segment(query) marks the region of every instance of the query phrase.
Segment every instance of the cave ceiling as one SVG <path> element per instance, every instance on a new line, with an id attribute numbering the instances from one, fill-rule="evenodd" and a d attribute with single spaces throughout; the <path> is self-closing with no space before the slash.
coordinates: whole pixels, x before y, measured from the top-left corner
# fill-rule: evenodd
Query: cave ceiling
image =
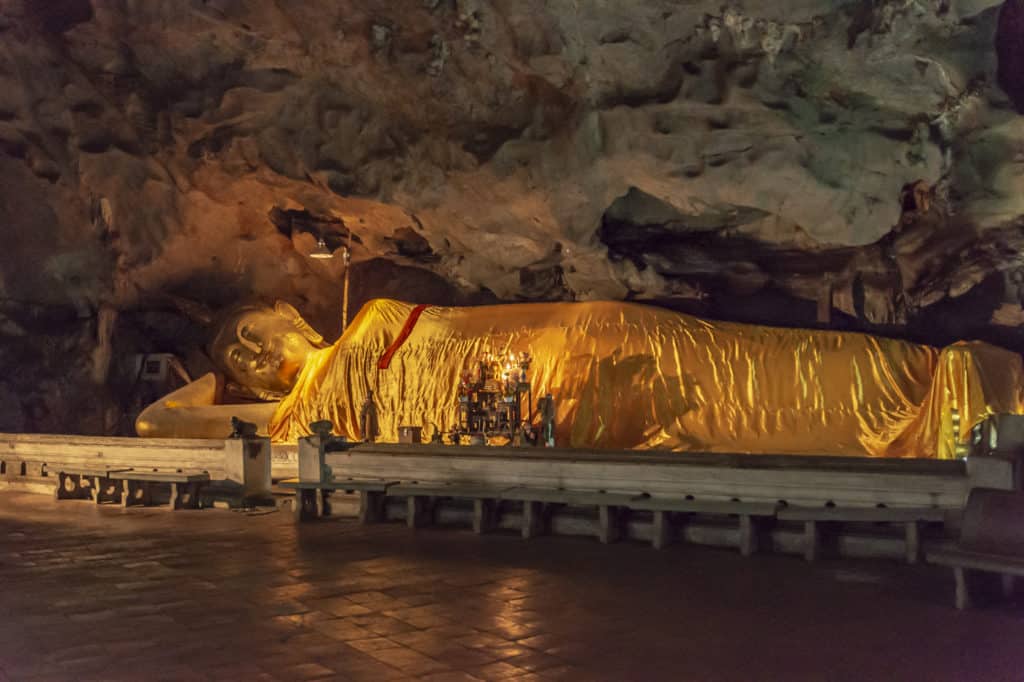
<path id="1" fill-rule="evenodd" d="M 292 3 L 258 0 L 0 0 L 0 216 L 6 247 L 0 255 L 1 298 L 88 312 L 105 306 L 126 312 L 156 306 L 164 291 L 217 306 L 250 296 L 286 299 L 336 333 L 343 263 L 308 258 L 320 237 L 333 249 L 351 245 L 355 298 L 383 295 L 444 302 L 613 298 L 655 302 L 737 320 L 755 308 L 764 322 L 793 323 L 786 315 L 831 290 L 836 311 L 857 325 L 891 328 L 946 315 L 962 299 L 983 324 L 1014 328 L 1024 322 L 1019 295 L 1024 197 L 1024 3 L 977 0 L 791 0 L 759 2 L 548 0 L 310 0 Z"/>

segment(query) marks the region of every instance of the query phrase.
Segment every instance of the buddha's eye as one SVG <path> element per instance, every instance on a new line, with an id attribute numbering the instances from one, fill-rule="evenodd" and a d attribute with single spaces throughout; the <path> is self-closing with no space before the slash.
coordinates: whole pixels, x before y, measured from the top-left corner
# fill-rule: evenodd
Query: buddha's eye
<path id="1" fill-rule="evenodd" d="M 236 347 L 231 350 L 228 355 L 230 361 L 237 366 L 244 366 L 250 364 L 253 360 L 254 356 L 243 348 Z"/>

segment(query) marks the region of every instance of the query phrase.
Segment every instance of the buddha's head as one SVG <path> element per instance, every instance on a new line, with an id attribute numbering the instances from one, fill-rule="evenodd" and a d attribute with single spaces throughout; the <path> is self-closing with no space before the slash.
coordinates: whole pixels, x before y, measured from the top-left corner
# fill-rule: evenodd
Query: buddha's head
<path id="1" fill-rule="evenodd" d="M 324 345 L 322 336 L 313 330 L 293 307 L 287 303 L 279 302 L 274 307 L 260 306 L 246 306 L 233 311 L 225 317 L 211 345 L 211 355 L 230 380 L 255 396 L 265 399 L 279 399 L 291 390 L 310 353 Z"/>

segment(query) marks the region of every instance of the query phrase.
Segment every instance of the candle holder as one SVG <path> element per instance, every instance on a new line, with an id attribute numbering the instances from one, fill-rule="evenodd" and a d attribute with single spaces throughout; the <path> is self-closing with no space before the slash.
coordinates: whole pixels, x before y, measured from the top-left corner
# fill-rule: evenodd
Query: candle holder
<path id="1" fill-rule="evenodd" d="M 497 353 L 487 351 L 469 361 L 460 376 L 457 391 L 459 422 L 457 432 L 465 435 L 482 437 L 485 441 L 490 436 L 501 436 L 510 443 L 522 443 L 522 424 L 529 419 L 529 413 L 532 402 L 532 390 L 528 378 L 528 373 L 532 359 L 530 353 L 512 351 Z M 475 375 L 471 372 L 470 367 L 476 367 Z"/>

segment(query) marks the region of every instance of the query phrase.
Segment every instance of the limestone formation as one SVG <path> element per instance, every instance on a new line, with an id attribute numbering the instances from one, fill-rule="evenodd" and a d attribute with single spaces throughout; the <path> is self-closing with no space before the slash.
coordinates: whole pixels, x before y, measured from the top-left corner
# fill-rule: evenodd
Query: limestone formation
<path id="1" fill-rule="evenodd" d="M 7 247 L 0 251 L 0 337 L 43 328 L 55 339 L 42 366 L 70 362 L 63 380 L 87 388 L 109 353 L 170 350 L 186 357 L 201 346 L 156 294 L 169 291 L 216 306 L 251 297 L 289 300 L 326 332 L 339 320 L 342 261 L 308 259 L 320 236 L 332 249 L 351 243 L 354 309 L 368 296 L 417 293 L 429 302 L 606 298 L 644 300 L 716 317 L 782 324 L 812 324 L 825 281 L 830 283 L 837 327 L 879 331 L 937 343 L 970 335 L 1024 348 L 1014 307 L 1024 211 L 1023 6 L 1019 0 L 812 0 L 624 3 L 595 0 L 311 0 L 289 4 L 265 0 L 0 0 L 0 214 Z M 113 342 L 89 362 L 97 340 L 109 338 L 98 310 L 117 311 Z"/>

